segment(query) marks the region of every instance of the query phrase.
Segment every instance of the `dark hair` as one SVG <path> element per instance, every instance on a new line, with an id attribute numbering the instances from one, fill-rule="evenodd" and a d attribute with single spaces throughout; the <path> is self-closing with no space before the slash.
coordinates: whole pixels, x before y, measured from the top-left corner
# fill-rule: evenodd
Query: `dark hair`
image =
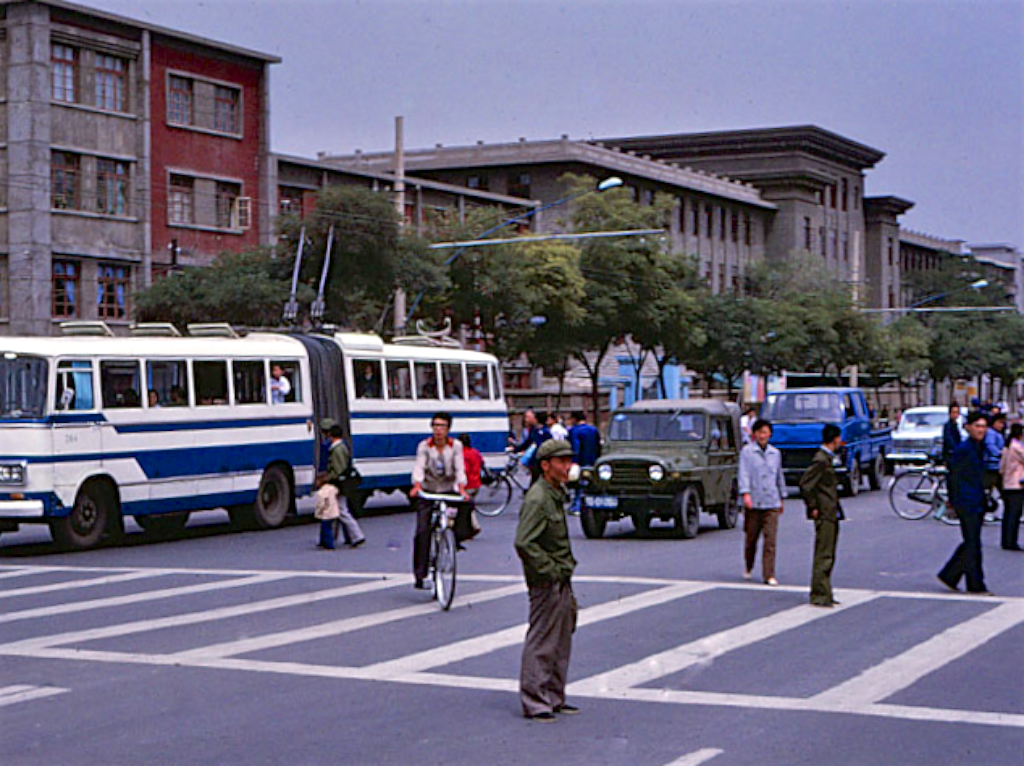
<path id="1" fill-rule="evenodd" d="M 545 424 L 548 417 L 548 413 L 544 411 L 534 411 L 535 416 L 538 422 L 538 423 Z"/>
<path id="2" fill-rule="evenodd" d="M 586 415 L 584 411 L 574 411 L 572 414 L 573 419 L 577 421 L 586 421 Z"/>
<path id="3" fill-rule="evenodd" d="M 343 431 L 340 425 L 335 424 L 328 429 L 327 434 L 329 438 L 335 438 L 339 439 L 343 437 Z"/>
<path id="4" fill-rule="evenodd" d="M 437 412 L 432 416 L 431 421 L 431 426 L 435 420 L 444 420 L 450 429 L 452 422 L 452 415 L 447 412 Z"/>
<path id="5" fill-rule="evenodd" d="M 773 427 L 770 421 L 766 419 L 760 418 L 752 424 L 751 432 L 756 432 L 762 428 L 767 427 L 771 431 L 773 431 Z"/>
<path id="6" fill-rule="evenodd" d="M 994 425 L 998 421 L 1007 419 L 1005 413 L 1000 412 L 998 413 L 991 414 L 988 416 L 989 424 Z"/>
<path id="7" fill-rule="evenodd" d="M 948 410 L 951 412 L 953 408 L 955 408 L 959 409 L 959 405 L 958 403 L 954 401 L 949 404 L 949 406 Z"/>
<path id="8" fill-rule="evenodd" d="M 462 442 L 465 447 L 472 447 L 472 440 L 470 434 L 464 433 L 459 436 L 459 440 Z"/>
<path id="9" fill-rule="evenodd" d="M 841 429 L 836 425 L 831 423 L 824 425 L 822 433 L 822 444 L 828 444 L 841 435 Z"/>
<path id="10" fill-rule="evenodd" d="M 1011 424 L 1009 431 L 1008 441 L 1017 440 L 1019 442 L 1024 434 L 1024 426 L 1020 422 Z"/>
<path id="11" fill-rule="evenodd" d="M 966 420 L 966 424 L 970 425 L 981 420 L 982 420 L 988 423 L 988 419 L 986 415 L 982 412 L 979 409 L 968 414 Z"/>

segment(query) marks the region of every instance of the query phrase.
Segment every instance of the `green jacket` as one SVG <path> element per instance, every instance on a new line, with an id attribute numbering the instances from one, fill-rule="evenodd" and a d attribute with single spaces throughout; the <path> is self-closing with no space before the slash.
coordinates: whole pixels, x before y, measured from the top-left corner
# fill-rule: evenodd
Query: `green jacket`
<path id="1" fill-rule="evenodd" d="M 345 480 L 350 464 L 350 454 L 347 446 L 343 440 L 339 440 L 331 445 L 329 452 L 329 457 L 327 475 L 328 481 L 332 483 L 339 483 Z"/>
<path id="2" fill-rule="evenodd" d="M 572 555 L 564 509 L 567 497 L 564 491 L 542 478 L 534 483 L 525 496 L 521 510 L 515 541 L 515 549 L 522 563 L 527 585 L 531 587 L 551 584 L 556 581 L 568 581 L 574 570 L 576 562 Z"/>
<path id="3" fill-rule="evenodd" d="M 811 464 L 800 478 L 799 483 L 801 495 L 806 506 L 809 519 L 811 510 L 819 510 L 819 518 L 835 521 L 841 518 L 838 494 L 838 478 L 832 463 L 832 456 L 823 449 L 819 449 L 815 454 Z"/>

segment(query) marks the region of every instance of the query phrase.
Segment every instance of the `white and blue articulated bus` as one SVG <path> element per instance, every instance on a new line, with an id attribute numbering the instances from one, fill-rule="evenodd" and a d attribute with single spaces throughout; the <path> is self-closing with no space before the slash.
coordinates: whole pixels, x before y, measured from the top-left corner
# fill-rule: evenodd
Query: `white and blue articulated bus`
<path id="1" fill-rule="evenodd" d="M 256 332 L 240 338 L 226 326 L 194 327 L 186 338 L 168 326 L 139 326 L 134 337 L 113 337 L 97 326 L 70 326 L 68 337 L 0 339 L 0 532 L 16 530 L 22 523 L 46 523 L 61 546 L 85 549 L 122 532 L 124 516 L 132 516 L 145 530 L 167 535 L 185 526 L 190 511 L 224 507 L 238 523 L 263 529 L 279 526 L 295 509 L 295 498 L 310 493 L 324 457 L 318 425 L 323 416 L 338 421 L 350 441 L 363 481 L 362 491 L 408 489 L 416 443 L 430 433 L 430 415 L 442 408 L 454 414 L 454 429 L 471 433 L 492 466 L 499 466 L 508 426 L 496 360 L 491 356 L 448 347 L 385 344 L 373 334 L 301 335 Z"/>

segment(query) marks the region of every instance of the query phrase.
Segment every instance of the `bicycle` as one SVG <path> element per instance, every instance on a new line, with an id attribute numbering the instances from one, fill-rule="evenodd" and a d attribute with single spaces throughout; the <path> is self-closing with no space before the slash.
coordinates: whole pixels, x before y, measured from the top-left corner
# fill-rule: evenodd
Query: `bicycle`
<path id="1" fill-rule="evenodd" d="M 431 532 L 428 565 L 429 576 L 434 585 L 433 594 L 444 612 L 449 610 L 454 599 L 456 584 L 456 570 L 457 542 L 452 526 L 458 510 L 457 504 L 465 501 L 461 495 L 434 494 L 420 491 L 419 497 L 432 503 Z"/>
<path id="2" fill-rule="evenodd" d="M 949 503 L 948 482 L 948 469 L 943 465 L 929 464 L 923 467 L 914 467 L 895 477 L 889 489 L 890 504 L 895 513 L 905 520 L 920 520 L 930 515 L 948 525 L 957 525 L 959 521 L 956 512 Z M 986 512 L 984 516 L 984 524 L 1000 523 L 1002 502 L 996 488 L 992 487 L 985 491 Z"/>
<path id="3" fill-rule="evenodd" d="M 520 463 L 518 453 L 509 451 L 505 468 L 498 470 L 489 469 L 485 466 L 482 478 L 482 485 L 477 492 L 474 499 L 476 510 L 482 515 L 488 517 L 495 517 L 501 514 L 510 504 L 513 493 L 517 488 L 523 495 L 529 488 L 529 481 L 522 478 L 522 467 Z"/>

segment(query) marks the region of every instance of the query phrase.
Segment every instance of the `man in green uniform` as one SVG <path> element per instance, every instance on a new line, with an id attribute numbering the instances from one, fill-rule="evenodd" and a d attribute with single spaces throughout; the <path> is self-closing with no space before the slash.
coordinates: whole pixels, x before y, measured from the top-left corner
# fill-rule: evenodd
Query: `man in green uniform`
<path id="1" fill-rule="evenodd" d="M 548 722 L 556 720 L 555 713 L 570 714 L 579 712 L 578 708 L 565 702 L 565 688 L 576 616 L 576 605 L 571 586 L 571 579 L 576 563 L 571 550 L 564 509 L 567 498 L 564 488 L 573 459 L 572 447 L 566 440 L 550 440 L 539 446 L 536 457 L 542 476 L 530 488 L 523 501 L 515 542 L 516 551 L 521 560 L 529 593 L 529 627 L 523 649 L 520 684 L 520 693 L 524 716 L 535 721 Z"/>
<path id="2" fill-rule="evenodd" d="M 801 476 L 799 484 L 802 497 L 806 506 L 808 518 L 813 520 L 815 525 L 815 545 L 810 600 L 811 605 L 829 608 L 838 603 L 833 597 L 830 577 L 834 565 L 839 531 L 839 523 L 844 517 L 838 498 L 838 478 L 832 460 L 843 444 L 840 428 L 832 424 L 826 424 L 823 429 L 822 444 L 805 473 Z"/>

